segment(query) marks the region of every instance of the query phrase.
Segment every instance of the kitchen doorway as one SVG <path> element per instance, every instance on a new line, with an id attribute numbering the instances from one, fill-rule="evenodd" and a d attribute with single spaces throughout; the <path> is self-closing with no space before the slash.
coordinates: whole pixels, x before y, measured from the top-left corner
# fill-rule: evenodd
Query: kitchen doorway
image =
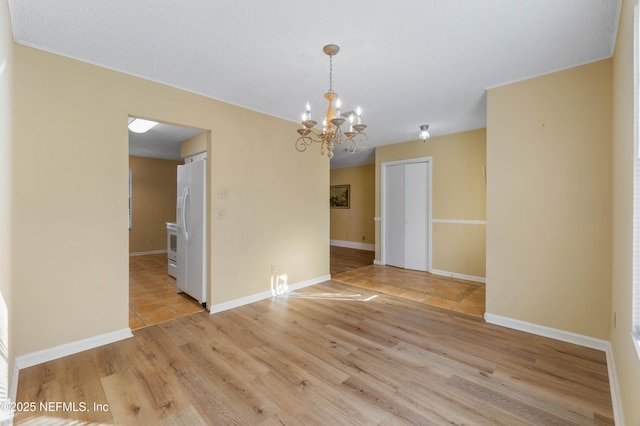
<path id="1" fill-rule="evenodd" d="M 129 175 L 130 179 L 129 206 L 129 327 L 135 329 L 204 310 L 202 304 L 183 293 L 177 293 L 176 278 L 170 275 L 168 252 L 169 242 L 167 224 L 176 223 L 177 185 L 177 166 L 184 164 L 183 153 L 196 153 L 200 146 L 206 154 L 209 137 L 206 130 L 155 122 L 156 124 L 143 133 L 136 133 L 129 128 Z M 136 117 L 129 117 L 128 124 L 132 123 Z"/>

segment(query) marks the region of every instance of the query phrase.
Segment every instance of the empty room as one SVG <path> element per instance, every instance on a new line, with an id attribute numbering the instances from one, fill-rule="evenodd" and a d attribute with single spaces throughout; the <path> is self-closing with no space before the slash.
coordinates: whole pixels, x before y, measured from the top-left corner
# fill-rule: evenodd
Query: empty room
<path id="1" fill-rule="evenodd" d="M 640 165 L 638 143 L 637 0 L 409 1 L 300 2 L 158 1 L 65 2 L 2 0 L 0 7 L 0 203 L 0 325 L 0 421 L 15 424 L 287 424 L 640 425 Z M 157 124 L 147 132 L 149 143 L 158 145 L 163 128 L 192 128 L 197 136 L 170 140 L 175 154 L 170 160 L 131 150 L 133 118 Z M 149 299 L 191 302 L 184 310 L 168 305 L 174 316 L 151 313 Z M 164 206 L 145 201 L 145 191 L 162 186 Z M 143 169 L 161 169 L 163 176 L 140 180 Z M 168 231 L 177 232 L 176 258 Z M 196 167 L 199 184 L 191 182 Z"/>

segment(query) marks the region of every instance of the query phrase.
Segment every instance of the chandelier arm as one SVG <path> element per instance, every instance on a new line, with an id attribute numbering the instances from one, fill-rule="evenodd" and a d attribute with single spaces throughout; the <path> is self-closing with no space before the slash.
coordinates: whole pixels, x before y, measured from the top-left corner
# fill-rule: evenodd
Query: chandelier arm
<path id="1" fill-rule="evenodd" d="M 303 152 L 311 145 L 310 141 L 307 141 L 307 137 L 302 136 L 297 139 L 295 143 L 295 147 L 298 152 Z"/>
<path id="2" fill-rule="evenodd" d="M 356 146 L 356 149 L 363 149 L 367 147 L 368 141 L 368 136 L 364 133 L 361 132 L 354 136 L 354 142 Z M 358 138 L 358 136 L 363 136 L 363 138 Z"/>
<path id="3" fill-rule="evenodd" d="M 323 143 L 325 142 L 327 138 L 324 133 L 325 132 L 320 133 L 317 129 L 310 129 L 310 132 L 304 136 L 298 139 L 306 138 L 305 139 L 309 142 L 306 144 L 310 145 L 313 143 Z"/>

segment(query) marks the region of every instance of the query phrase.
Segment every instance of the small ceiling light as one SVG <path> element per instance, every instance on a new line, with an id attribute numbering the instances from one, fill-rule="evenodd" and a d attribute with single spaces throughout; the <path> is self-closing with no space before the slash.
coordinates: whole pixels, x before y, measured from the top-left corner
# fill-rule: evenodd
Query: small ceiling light
<path id="1" fill-rule="evenodd" d="M 158 124 L 157 122 L 143 119 L 135 118 L 128 125 L 129 130 L 136 133 L 145 133 Z"/>
<path id="2" fill-rule="evenodd" d="M 426 125 L 420 125 L 420 130 L 419 137 L 424 143 L 429 137 L 430 139 L 430 135 L 428 130 L 429 126 L 429 125 L 424 124 Z"/>

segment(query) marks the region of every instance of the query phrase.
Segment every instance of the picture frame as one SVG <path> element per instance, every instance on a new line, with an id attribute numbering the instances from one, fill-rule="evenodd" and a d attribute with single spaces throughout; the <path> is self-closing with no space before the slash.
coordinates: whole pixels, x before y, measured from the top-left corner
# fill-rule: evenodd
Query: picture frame
<path id="1" fill-rule="evenodd" d="M 330 207 L 338 209 L 350 209 L 350 185 L 330 185 Z"/>

